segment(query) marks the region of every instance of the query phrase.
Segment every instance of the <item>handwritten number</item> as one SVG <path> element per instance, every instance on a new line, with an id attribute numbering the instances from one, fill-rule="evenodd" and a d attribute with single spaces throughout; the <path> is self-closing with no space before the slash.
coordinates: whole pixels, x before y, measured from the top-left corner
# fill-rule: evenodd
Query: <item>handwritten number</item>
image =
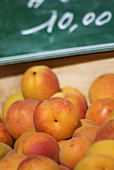
<path id="1" fill-rule="evenodd" d="M 95 13 L 94 12 L 90 12 L 86 14 L 82 20 L 82 23 L 86 26 L 93 22 L 95 19 Z"/>
<path id="2" fill-rule="evenodd" d="M 61 18 L 58 23 L 58 27 L 62 30 L 66 29 L 67 28 L 71 25 L 72 22 L 74 17 L 73 13 L 67 12 L 61 17 Z"/>
<path id="3" fill-rule="evenodd" d="M 95 23 L 97 26 L 101 26 L 107 23 L 111 20 L 112 16 L 112 13 L 110 11 L 106 11 L 104 12 L 98 17 L 97 18 L 95 21 Z"/>
<path id="4" fill-rule="evenodd" d="M 97 17 L 96 16 L 94 12 L 90 12 L 85 15 L 82 19 L 82 24 L 85 26 L 87 26 L 94 22 L 96 25 L 97 26 L 101 26 L 109 22 L 112 18 L 112 13 L 110 11 L 106 11 L 102 13 Z M 52 33 L 56 22 L 57 20 L 58 14 L 56 10 L 53 10 L 51 16 L 49 20 L 40 25 L 36 26 L 35 27 L 24 30 L 21 31 L 22 36 L 23 35 L 27 35 L 35 33 L 40 31 L 44 29 L 48 30 L 47 31 L 47 33 Z M 76 23 L 72 24 L 72 23 L 74 19 L 74 14 L 70 12 L 67 12 L 62 15 L 62 16 L 59 20 L 57 24 L 57 25 L 60 30 L 64 30 L 68 28 L 69 26 L 69 28 L 68 32 L 71 33 L 79 27 L 80 26 Z"/>
<path id="5" fill-rule="evenodd" d="M 46 22 L 42 24 L 32 28 L 25 30 L 21 31 L 22 36 L 23 35 L 27 35 L 32 34 L 36 32 L 40 31 L 46 28 L 47 28 L 47 32 L 50 33 L 54 30 L 53 29 L 55 22 L 57 18 L 57 12 L 56 11 L 52 11 L 52 15 L 50 19 Z"/>

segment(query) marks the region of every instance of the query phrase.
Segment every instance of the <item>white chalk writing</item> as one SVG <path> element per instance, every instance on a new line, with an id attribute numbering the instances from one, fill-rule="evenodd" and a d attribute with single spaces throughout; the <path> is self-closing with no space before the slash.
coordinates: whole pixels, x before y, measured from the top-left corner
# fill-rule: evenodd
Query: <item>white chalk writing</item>
<path id="1" fill-rule="evenodd" d="M 98 16 L 95 16 L 97 15 L 93 12 L 90 12 L 86 14 L 85 15 L 82 19 L 82 23 L 84 26 L 88 26 L 93 22 L 94 22 L 96 26 L 102 26 L 107 23 L 112 19 L 112 13 L 110 11 L 106 11 L 102 13 Z M 21 32 L 22 35 L 27 35 L 35 33 L 41 31 L 41 30 L 46 29 L 47 31 L 47 33 L 52 33 L 58 17 L 58 14 L 56 10 L 54 10 L 51 12 L 51 16 L 49 20 L 39 25 L 29 29 L 23 30 Z M 63 30 L 68 29 L 68 33 L 72 33 L 73 32 L 78 28 L 79 28 L 79 24 L 78 23 L 74 23 L 73 25 L 74 16 L 75 17 L 73 13 L 71 12 L 67 12 L 63 14 L 59 20 L 57 24 L 57 27 L 61 30 Z"/>
<path id="2" fill-rule="evenodd" d="M 74 16 L 73 13 L 67 12 L 61 17 L 61 18 L 58 23 L 58 27 L 62 30 L 68 28 L 71 24 L 73 20 Z M 66 21 L 66 22 L 65 23 L 65 21 Z"/>
<path id="3" fill-rule="evenodd" d="M 106 11 L 104 12 L 100 15 L 99 15 L 95 21 L 95 23 L 97 26 L 101 26 L 107 23 L 111 20 L 112 16 L 112 13 L 110 11 Z"/>
<path id="4" fill-rule="evenodd" d="M 29 8 L 33 8 L 37 9 L 38 8 L 42 5 L 45 0 L 29 0 L 27 4 L 28 9 Z"/>
<path id="5" fill-rule="evenodd" d="M 21 34 L 24 35 L 34 34 L 35 33 L 45 29 L 47 32 L 48 33 L 52 33 L 54 29 L 54 26 L 58 26 L 56 27 L 60 30 L 65 30 L 67 29 L 69 34 L 73 32 L 77 29 L 79 28 L 80 24 L 74 21 L 76 17 L 73 12 L 68 12 L 70 11 L 65 12 L 60 16 L 57 10 L 52 10 L 50 13 L 50 18 L 44 22 L 38 25 L 31 28 L 27 28 L 27 29 L 21 31 Z M 112 13 L 109 11 L 103 11 L 102 13 L 97 16 L 95 12 L 89 12 L 84 15 L 81 20 L 81 24 L 83 24 L 83 26 L 88 26 L 94 23 L 96 27 L 103 26 L 105 24 L 106 24 L 111 21 L 112 17 Z M 36 9 L 40 7 L 45 1 L 46 0 L 28 0 L 27 7 L 28 8 L 32 8 Z M 60 2 L 65 3 L 71 0 L 60 0 Z"/>
<path id="6" fill-rule="evenodd" d="M 47 32 L 50 33 L 54 30 L 53 29 L 55 22 L 57 18 L 57 12 L 56 11 L 52 11 L 52 15 L 50 19 L 44 23 L 40 25 L 33 28 L 26 30 L 24 30 L 20 33 L 24 35 L 32 34 L 41 30 L 47 28 Z"/>
<path id="7" fill-rule="evenodd" d="M 96 16 L 94 12 L 90 12 L 88 13 L 83 17 L 82 22 L 85 26 L 89 25 L 90 24 L 94 21 Z"/>
<path id="8" fill-rule="evenodd" d="M 94 12 L 90 12 L 85 15 L 82 20 L 82 22 L 85 26 L 89 25 L 93 22 L 95 21 L 95 23 L 97 26 L 101 26 L 109 22 L 112 18 L 112 13 L 110 11 L 106 11 L 102 13 L 97 17 L 96 18 L 96 14 Z"/>
<path id="9" fill-rule="evenodd" d="M 40 7 L 45 1 L 46 0 L 29 0 L 27 4 L 28 9 L 29 8 L 33 8 L 36 9 Z M 60 0 L 60 2 L 65 3 L 69 1 L 70 0 Z"/>

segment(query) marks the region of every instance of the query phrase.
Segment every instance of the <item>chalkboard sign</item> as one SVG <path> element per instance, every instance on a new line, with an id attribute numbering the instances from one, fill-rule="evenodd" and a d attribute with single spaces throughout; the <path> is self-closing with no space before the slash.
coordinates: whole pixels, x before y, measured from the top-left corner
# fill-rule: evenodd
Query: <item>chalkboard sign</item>
<path id="1" fill-rule="evenodd" d="M 17 63 L 28 61 L 32 61 L 37 60 L 49 58 L 61 57 L 80 54 L 97 52 L 114 50 L 114 0 L 90 0 L 84 1 L 86 0 L 0 0 L 0 65 L 4 64 Z"/>

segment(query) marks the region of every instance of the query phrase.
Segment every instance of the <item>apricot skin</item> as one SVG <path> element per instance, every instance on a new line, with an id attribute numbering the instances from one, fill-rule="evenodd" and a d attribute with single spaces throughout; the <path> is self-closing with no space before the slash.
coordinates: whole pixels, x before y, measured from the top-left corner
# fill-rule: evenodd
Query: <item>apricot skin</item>
<path id="1" fill-rule="evenodd" d="M 75 137 L 77 138 L 72 138 L 68 140 L 63 144 L 61 149 L 60 150 L 60 155 L 59 153 L 60 159 L 61 164 L 69 168 L 69 169 L 73 169 L 76 165 L 77 164 L 84 158 L 86 154 L 92 143 L 91 142 L 88 138 L 84 137 Z M 69 156 L 66 156 L 67 155 Z"/>
<path id="2" fill-rule="evenodd" d="M 40 155 L 48 157 L 52 159 L 58 163 L 59 163 L 59 152 L 60 148 L 58 143 L 57 143 L 56 139 L 52 137 L 52 136 L 45 133 L 39 132 L 34 132 L 34 133 L 30 135 L 25 137 L 21 142 L 18 149 L 18 153 L 21 154 L 25 154 L 27 156 L 38 156 Z"/>
<path id="3" fill-rule="evenodd" d="M 99 76 L 91 83 L 88 94 L 90 103 L 92 103 L 98 99 L 105 98 L 109 98 L 114 99 L 114 74 L 112 73 L 106 73 L 108 74 L 104 74 Z"/>
<path id="4" fill-rule="evenodd" d="M 25 72 L 22 78 L 21 86 L 21 90 L 23 95 L 25 99 L 31 98 L 40 101 L 42 101 L 50 98 L 52 95 L 60 90 L 59 83 L 59 81 L 55 73 L 49 67 L 42 65 L 38 66 L 38 65 L 31 67 L 25 71 Z"/>
<path id="5" fill-rule="evenodd" d="M 92 103 L 88 109 L 86 113 L 86 117 L 84 118 L 91 120 L 95 122 L 99 125 L 101 125 L 105 122 L 107 118 L 111 113 L 114 109 L 114 100 L 109 98 L 102 98 L 104 99 L 99 99 Z"/>
<path id="6" fill-rule="evenodd" d="M 6 127 L 9 132 L 14 139 L 16 139 L 25 131 L 30 128 L 34 127 L 33 119 L 33 115 L 36 105 L 37 107 L 38 102 L 37 100 L 31 99 L 27 99 L 25 100 L 20 100 L 13 103 L 10 107 L 6 116 Z"/>
<path id="7" fill-rule="evenodd" d="M 40 131 L 46 133 L 47 133 L 54 137 L 57 141 L 66 139 L 70 138 L 77 127 L 78 127 L 79 119 L 78 113 L 75 107 L 71 102 L 64 98 L 59 97 L 55 97 L 48 100 L 43 101 L 38 104 L 34 112 L 33 118 L 36 131 Z"/>

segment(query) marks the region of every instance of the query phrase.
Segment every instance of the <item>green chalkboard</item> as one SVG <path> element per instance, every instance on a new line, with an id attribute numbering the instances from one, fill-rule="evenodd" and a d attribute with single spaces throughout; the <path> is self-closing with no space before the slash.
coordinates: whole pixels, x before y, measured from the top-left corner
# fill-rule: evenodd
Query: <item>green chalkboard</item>
<path id="1" fill-rule="evenodd" d="M 88 1 L 82 0 L 0 0 L 0 65 L 14 63 L 19 63 L 27 61 L 33 61 L 37 60 L 57 57 L 61 57 L 80 54 L 97 52 L 108 51 L 114 50 L 114 0 L 86 0 Z"/>

